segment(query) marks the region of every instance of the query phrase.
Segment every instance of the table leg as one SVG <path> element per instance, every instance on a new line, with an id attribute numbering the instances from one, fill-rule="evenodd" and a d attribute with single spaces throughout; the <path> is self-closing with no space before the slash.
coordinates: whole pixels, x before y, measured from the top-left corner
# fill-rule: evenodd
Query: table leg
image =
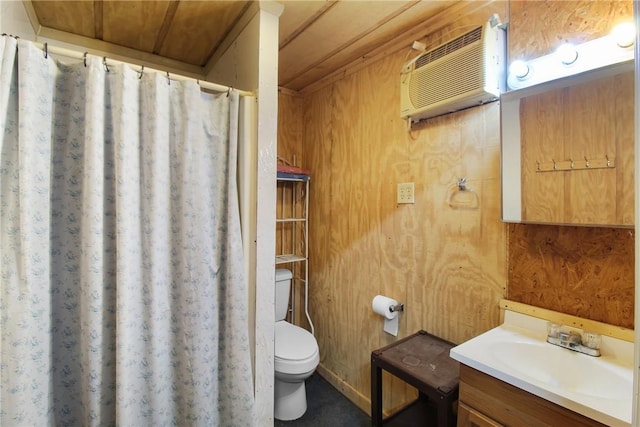
<path id="1" fill-rule="evenodd" d="M 381 368 L 377 366 L 373 358 L 372 357 L 371 370 L 371 413 L 372 427 L 382 427 L 382 372 Z"/>

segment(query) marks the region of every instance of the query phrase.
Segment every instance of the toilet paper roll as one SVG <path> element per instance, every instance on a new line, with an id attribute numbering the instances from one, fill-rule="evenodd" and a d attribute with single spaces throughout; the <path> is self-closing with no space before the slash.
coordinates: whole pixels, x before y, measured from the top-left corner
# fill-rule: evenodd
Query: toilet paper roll
<path id="1" fill-rule="evenodd" d="M 384 317 L 384 331 L 397 337 L 399 320 L 397 311 L 392 311 L 391 308 L 399 303 L 395 300 L 381 295 L 374 296 L 372 303 L 372 307 L 374 312 Z"/>
<path id="2" fill-rule="evenodd" d="M 387 319 L 393 319 L 397 317 L 398 313 L 397 311 L 391 311 L 391 308 L 399 303 L 395 300 L 381 295 L 377 295 L 373 298 L 372 305 L 373 311 L 377 314 L 384 316 Z"/>

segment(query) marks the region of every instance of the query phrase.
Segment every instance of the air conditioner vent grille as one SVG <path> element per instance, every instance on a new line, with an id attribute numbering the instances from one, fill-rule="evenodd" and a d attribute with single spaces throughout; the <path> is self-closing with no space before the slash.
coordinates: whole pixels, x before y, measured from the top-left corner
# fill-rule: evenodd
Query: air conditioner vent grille
<path id="1" fill-rule="evenodd" d="M 479 27 L 431 51 L 426 53 L 416 60 L 415 65 L 415 69 L 422 67 L 456 51 L 475 42 L 480 41 L 482 37 L 482 27 Z"/>
<path id="2" fill-rule="evenodd" d="M 409 97 L 413 105 L 418 108 L 430 105 L 484 87 L 486 74 L 477 70 L 485 70 L 483 65 L 484 59 L 482 46 L 478 45 L 471 48 L 463 55 L 452 55 L 448 61 L 435 64 L 424 71 L 418 70 L 413 73 L 409 86 Z"/>

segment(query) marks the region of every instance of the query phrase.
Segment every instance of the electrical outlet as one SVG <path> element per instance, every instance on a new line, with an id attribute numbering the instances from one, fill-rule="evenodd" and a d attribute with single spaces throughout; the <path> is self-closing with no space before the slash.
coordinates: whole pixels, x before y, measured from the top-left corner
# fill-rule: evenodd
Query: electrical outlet
<path id="1" fill-rule="evenodd" d="M 401 183 L 397 184 L 397 204 L 411 204 L 415 203 L 414 194 L 414 185 L 413 181 L 408 183 Z"/>

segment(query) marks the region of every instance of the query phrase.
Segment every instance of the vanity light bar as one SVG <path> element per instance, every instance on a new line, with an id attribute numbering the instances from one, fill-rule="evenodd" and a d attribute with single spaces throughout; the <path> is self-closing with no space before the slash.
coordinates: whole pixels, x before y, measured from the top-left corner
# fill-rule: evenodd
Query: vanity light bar
<path id="1" fill-rule="evenodd" d="M 527 61 L 517 60 L 510 65 L 508 72 L 507 85 L 511 90 L 524 88 L 557 79 L 616 64 L 634 59 L 633 43 L 635 39 L 635 30 L 632 24 L 626 23 L 618 26 L 608 35 L 577 45 L 565 44 L 561 46 L 553 53 Z"/>

